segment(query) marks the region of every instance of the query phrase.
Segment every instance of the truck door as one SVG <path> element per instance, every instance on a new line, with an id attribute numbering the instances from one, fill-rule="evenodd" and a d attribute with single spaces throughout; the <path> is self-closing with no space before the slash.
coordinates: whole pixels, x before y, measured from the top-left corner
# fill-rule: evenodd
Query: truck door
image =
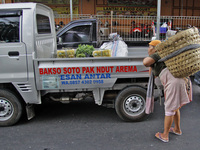
<path id="1" fill-rule="evenodd" d="M 27 63 L 26 48 L 25 44 L 21 42 L 21 16 L 22 12 L 20 11 L 14 11 L 0 10 L 0 82 L 17 82 L 26 81 L 27 79 Z"/>

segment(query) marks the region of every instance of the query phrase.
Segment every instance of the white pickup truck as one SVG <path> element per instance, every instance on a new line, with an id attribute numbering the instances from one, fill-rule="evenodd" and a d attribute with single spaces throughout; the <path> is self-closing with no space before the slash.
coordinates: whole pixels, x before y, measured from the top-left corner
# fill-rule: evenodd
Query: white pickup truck
<path id="1" fill-rule="evenodd" d="M 131 56 L 125 57 L 99 57 L 71 58 L 54 58 L 57 51 L 56 36 L 53 11 L 48 7 L 44 5 L 35 3 L 16 3 L 12 4 L 0 4 L 0 62 L 1 66 L 0 75 L 0 126 L 7 126 L 12 125 L 18 122 L 22 115 L 24 109 L 29 120 L 34 116 L 34 104 L 41 104 L 45 99 L 49 99 L 66 103 L 75 100 L 83 100 L 87 97 L 94 98 L 95 103 L 99 105 L 106 104 L 111 104 L 121 119 L 127 121 L 136 121 L 145 117 L 145 108 L 146 90 L 148 78 L 148 68 L 144 67 L 142 61 L 145 56 L 138 52 L 133 52 Z"/>

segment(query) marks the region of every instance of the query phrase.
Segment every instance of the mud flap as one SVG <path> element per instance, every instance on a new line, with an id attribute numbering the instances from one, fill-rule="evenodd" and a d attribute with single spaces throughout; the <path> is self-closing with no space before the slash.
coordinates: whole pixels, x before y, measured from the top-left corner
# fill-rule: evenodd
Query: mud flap
<path id="1" fill-rule="evenodd" d="M 95 104 L 101 105 L 102 103 L 105 90 L 106 89 L 102 89 L 98 88 L 93 90 L 93 94 L 95 102 Z"/>
<path id="2" fill-rule="evenodd" d="M 27 104 L 26 107 L 27 118 L 28 120 L 32 119 L 35 115 L 34 106 L 31 104 Z"/>

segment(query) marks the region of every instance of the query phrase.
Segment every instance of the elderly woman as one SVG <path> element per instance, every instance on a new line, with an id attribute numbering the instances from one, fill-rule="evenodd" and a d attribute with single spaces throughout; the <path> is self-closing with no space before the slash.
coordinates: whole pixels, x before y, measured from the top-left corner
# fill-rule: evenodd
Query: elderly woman
<path id="1" fill-rule="evenodd" d="M 169 132 L 173 133 L 177 135 L 181 135 L 182 133 L 180 126 L 180 113 L 179 109 L 184 105 L 190 102 L 192 98 L 191 95 L 191 83 L 189 78 L 176 78 L 172 76 L 172 75 L 167 68 L 164 62 L 159 62 L 157 61 L 161 58 L 160 57 L 156 51 L 155 46 L 162 42 L 158 40 L 154 40 L 149 43 L 149 46 L 148 51 L 149 57 L 147 57 L 143 60 L 143 64 L 147 67 L 151 67 L 149 68 L 152 69 L 154 75 L 158 77 L 160 77 L 161 82 L 164 88 L 165 103 L 165 111 L 164 128 L 164 132 L 162 133 L 159 132 L 155 134 L 155 137 L 159 139 L 164 142 L 168 142 L 169 140 Z M 174 127 L 171 127 L 173 122 L 174 120 Z"/>

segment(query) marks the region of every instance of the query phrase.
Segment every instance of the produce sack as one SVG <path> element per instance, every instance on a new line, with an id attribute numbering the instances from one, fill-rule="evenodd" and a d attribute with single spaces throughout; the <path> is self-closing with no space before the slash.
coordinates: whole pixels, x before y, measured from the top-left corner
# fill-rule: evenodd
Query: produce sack
<path id="1" fill-rule="evenodd" d="M 179 32 L 173 36 L 169 37 L 168 40 L 162 42 L 155 47 L 159 55 L 164 61 L 167 67 L 173 76 L 177 78 L 181 78 L 189 76 L 199 71 L 200 69 L 200 37 L 198 29 L 196 27 L 192 27 L 192 28 L 182 31 Z M 174 57 L 169 57 L 169 56 L 173 56 Z"/>
<path id="2" fill-rule="evenodd" d="M 66 58 L 66 51 L 64 50 L 57 50 L 57 58 Z"/>
<path id="3" fill-rule="evenodd" d="M 57 58 L 74 58 L 75 56 L 75 50 L 73 49 L 68 49 L 64 48 L 61 50 L 57 50 Z"/>
<path id="4" fill-rule="evenodd" d="M 103 44 L 100 48 L 101 49 L 111 49 L 111 56 L 114 57 L 116 56 L 119 57 L 127 56 L 128 54 L 128 49 L 127 45 L 117 33 L 111 33 L 109 36 L 110 42 L 107 42 Z"/>
<path id="5" fill-rule="evenodd" d="M 75 56 L 75 50 L 73 49 L 70 49 L 66 50 L 67 59 L 68 58 L 74 58 Z"/>
<path id="6" fill-rule="evenodd" d="M 99 50 L 93 51 L 93 57 L 111 57 L 111 50 L 110 49 L 106 49 L 104 50 Z"/>

